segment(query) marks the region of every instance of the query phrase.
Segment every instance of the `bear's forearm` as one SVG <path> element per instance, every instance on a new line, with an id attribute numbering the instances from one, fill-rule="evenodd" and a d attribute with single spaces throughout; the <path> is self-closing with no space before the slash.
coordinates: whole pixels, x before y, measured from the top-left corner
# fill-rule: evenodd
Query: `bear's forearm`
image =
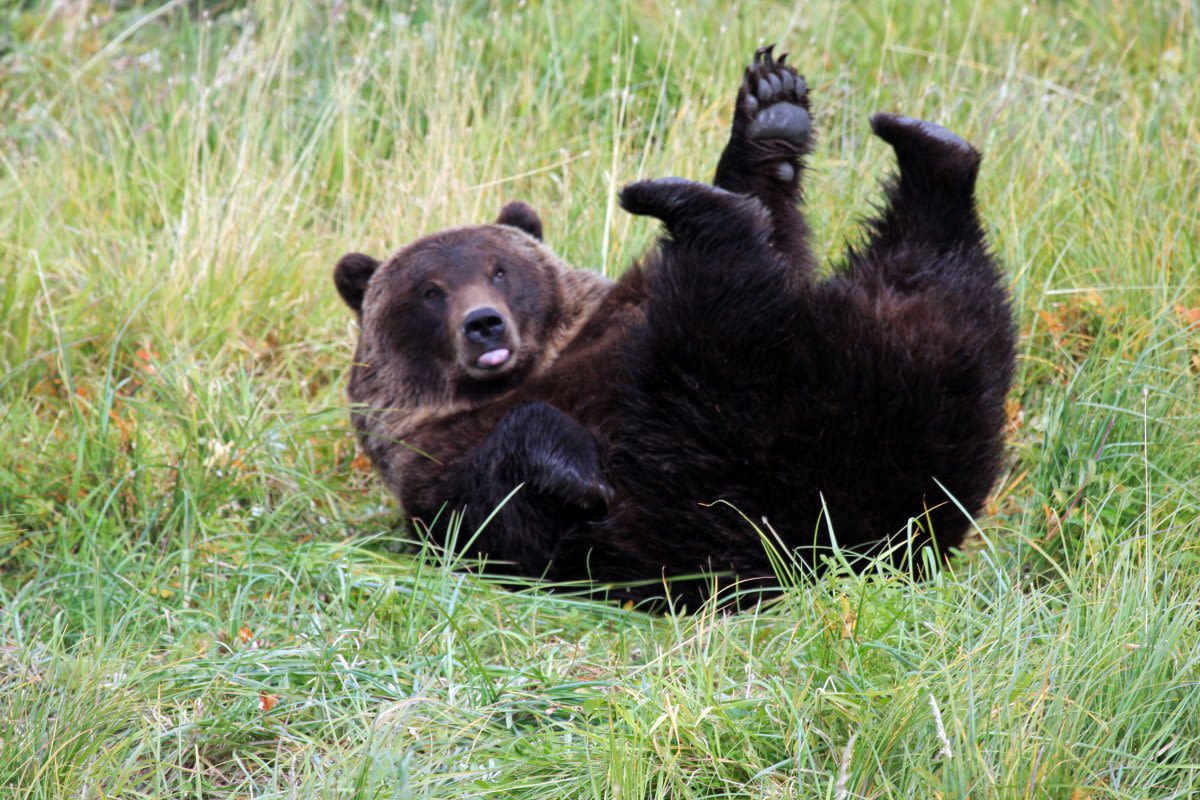
<path id="1" fill-rule="evenodd" d="M 574 524 L 603 514 L 612 492 L 604 476 L 594 436 L 564 413 L 544 403 L 527 403 L 512 409 L 465 459 L 436 470 L 426 470 L 409 485 L 412 500 L 408 508 L 414 516 L 440 520 L 430 531 L 437 542 L 470 556 L 484 558 L 501 570 L 538 577 L 545 572 L 561 532 Z"/>

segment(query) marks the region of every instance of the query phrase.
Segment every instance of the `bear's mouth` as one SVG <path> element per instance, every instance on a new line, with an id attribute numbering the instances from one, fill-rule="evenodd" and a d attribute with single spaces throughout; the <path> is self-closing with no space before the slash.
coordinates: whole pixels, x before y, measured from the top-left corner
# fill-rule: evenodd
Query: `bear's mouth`
<path id="1" fill-rule="evenodd" d="M 510 360 L 512 354 L 508 348 L 502 347 L 497 347 L 482 354 L 476 360 L 476 366 L 480 368 L 490 370 L 500 368 Z"/>
<path id="2" fill-rule="evenodd" d="M 466 373 L 472 379 L 478 381 L 492 381 L 509 374 L 517 364 L 518 359 L 514 347 L 510 344 L 506 346 L 494 346 L 476 355 L 463 353 L 460 362 Z"/>

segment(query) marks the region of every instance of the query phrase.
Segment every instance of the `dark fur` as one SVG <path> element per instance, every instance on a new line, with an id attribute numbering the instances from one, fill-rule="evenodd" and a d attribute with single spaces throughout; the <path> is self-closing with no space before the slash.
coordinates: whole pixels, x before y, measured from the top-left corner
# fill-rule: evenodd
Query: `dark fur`
<path id="1" fill-rule="evenodd" d="M 517 574 L 645 585 L 617 592 L 633 599 L 664 595 L 663 578 L 676 577 L 669 592 L 693 607 L 716 586 L 774 582 L 771 558 L 748 519 L 778 538 L 772 545 L 812 567 L 834 542 L 859 557 L 887 552 L 898 567 L 921 571 L 920 549 L 933 544 L 940 557 L 961 542 L 969 522 L 958 506 L 977 513 L 999 472 L 1004 399 L 1012 373 L 1014 336 L 1008 300 L 974 208 L 973 190 L 980 159 L 977 151 L 939 127 L 881 113 L 871 127 L 896 150 L 900 173 L 886 185 L 887 205 L 834 278 L 816 282 L 799 202 L 803 158 L 812 148 L 804 80 L 765 50 L 757 53 L 739 91 L 730 141 L 721 157 L 713 187 L 674 179 L 633 183 L 620 196 L 627 211 L 659 217 L 667 228 L 659 248 L 612 285 L 587 272 L 569 270 L 540 244 L 541 219 L 525 204 L 509 204 L 494 225 L 455 229 L 421 239 L 382 264 L 356 253 L 342 259 L 334 275 L 340 294 L 362 316 L 362 335 L 350 385 L 354 421 L 367 452 L 408 513 L 427 522 L 446 508 L 464 510 L 461 538 L 469 538 L 506 496 L 509 500 L 467 548 Z M 437 315 L 415 298 L 429 279 L 494 304 L 522 343 L 500 375 L 466 376 L 476 352 L 462 349 L 459 317 Z M 507 266 L 507 286 L 476 289 L 498 262 Z M 443 525 L 429 533 L 443 542 Z"/>

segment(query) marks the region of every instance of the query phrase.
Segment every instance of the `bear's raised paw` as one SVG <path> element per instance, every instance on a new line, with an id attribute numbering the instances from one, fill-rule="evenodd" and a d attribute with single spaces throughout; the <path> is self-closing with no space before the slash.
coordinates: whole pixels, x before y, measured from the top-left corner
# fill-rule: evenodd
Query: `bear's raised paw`
<path id="1" fill-rule="evenodd" d="M 787 53 L 774 60 L 772 45 L 756 51 L 753 62 L 746 69 L 737 102 L 737 114 L 744 117 L 747 138 L 754 140 L 781 139 L 803 150 L 807 150 L 812 131 L 807 86 L 804 78 L 792 66 L 785 64 Z"/>

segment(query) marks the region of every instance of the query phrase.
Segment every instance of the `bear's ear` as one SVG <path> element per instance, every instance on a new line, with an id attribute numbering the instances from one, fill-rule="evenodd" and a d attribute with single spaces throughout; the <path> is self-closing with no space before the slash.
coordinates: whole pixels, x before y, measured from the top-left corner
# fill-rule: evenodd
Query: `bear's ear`
<path id="1" fill-rule="evenodd" d="M 543 237 L 543 225 L 537 212 L 529 205 L 520 201 L 511 201 L 503 207 L 497 219 L 496 224 L 508 225 L 522 230 L 540 241 Z"/>
<path id="2" fill-rule="evenodd" d="M 334 273 L 335 286 L 343 299 L 356 313 L 361 315 L 363 302 L 368 282 L 380 263 L 376 258 L 360 253 L 350 253 L 343 256 L 337 263 Z"/>

